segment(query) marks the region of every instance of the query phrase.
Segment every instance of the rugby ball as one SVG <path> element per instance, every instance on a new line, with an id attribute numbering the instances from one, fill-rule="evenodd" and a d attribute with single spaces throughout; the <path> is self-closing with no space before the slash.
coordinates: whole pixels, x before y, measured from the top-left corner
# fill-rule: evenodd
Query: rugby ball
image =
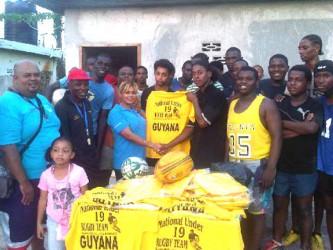
<path id="1" fill-rule="evenodd" d="M 132 179 L 138 177 L 136 176 L 141 176 L 146 175 L 149 169 L 148 165 L 144 159 L 137 157 L 129 157 L 122 163 L 121 168 L 121 173 L 124 179 Z"/>
<path id="2" fill-rule="evenodd" d="M 172 183 L 180 180 L 189 175 L 194 166 L 192 158 L 186 153 L 181 151 L 173 151 L 166 154 L 159 159 L 155 166 L 154 174 L 157 179 L 163 183 Z"/>

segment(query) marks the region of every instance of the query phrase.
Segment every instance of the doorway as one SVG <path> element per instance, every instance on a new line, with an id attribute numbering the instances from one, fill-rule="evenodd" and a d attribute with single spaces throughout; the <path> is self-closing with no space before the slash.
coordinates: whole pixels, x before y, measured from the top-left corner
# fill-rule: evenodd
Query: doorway
<path id="1" fill-rule="evenodd" d="M 113 45 L 107 44 L 109 45 L 82 45 L 80 49 L 80 62 L 81 68 L 86 69 L 86 62 L 87 58 L 96 56 L 102 53 L 108 54 L 112 59 L 112 67 L 109 73 L 117 76 L 118 70 L 125 65 L 127 65 L 131 67 L 135 70 L 137 66 L 141 64 L 141 44 L 119 44 Z"/>

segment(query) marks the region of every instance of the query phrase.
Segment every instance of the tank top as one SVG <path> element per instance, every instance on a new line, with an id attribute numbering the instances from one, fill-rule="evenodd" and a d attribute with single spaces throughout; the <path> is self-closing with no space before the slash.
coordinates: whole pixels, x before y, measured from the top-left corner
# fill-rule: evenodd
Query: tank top
<path id="1" fill-rule="evenodd" d="M 236 113 L 234 110 L 238 99 L 231 102 L 228 115 L 227 132 L 230 148 L 229 156 L 231 159 L 252 160 L 257 160 L 268 157 L 270 151 L 271 139 L 269 132 L 264 126 L 261 121 L 259 112 L 261 103 L 265 97 L 264 96 L 258 95 L 253 101 L 247 109 L 241 113 Z"/>

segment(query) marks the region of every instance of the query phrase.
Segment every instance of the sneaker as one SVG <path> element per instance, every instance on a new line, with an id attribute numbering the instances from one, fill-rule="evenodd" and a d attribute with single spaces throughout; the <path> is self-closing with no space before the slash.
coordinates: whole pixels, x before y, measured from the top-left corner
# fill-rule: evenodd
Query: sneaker
<path id="1" fill-rule="evenodd" d="M 295 242 L 300 239 L 300 235 L 297 233 L 292 229 L 283 237 L 282 242 L 284 246 L 288 246 L 294 243 Z"/>
<path id="2" fill-rule="evenodd" d="M 263 249 L 264 250 L 282 250 L 284 249 L 283 244 L 277 242 L 273 240 L 272 240 L 270 241 L 269 241 Z"/>
<path id="3" fill-rule="evenodd" d="M 312 242 L 311 249 L 314 250 L 324 250 L 323 241 L 322 237 L 320 236 L 322 235 L 314 234 L 312 236 Z"/>

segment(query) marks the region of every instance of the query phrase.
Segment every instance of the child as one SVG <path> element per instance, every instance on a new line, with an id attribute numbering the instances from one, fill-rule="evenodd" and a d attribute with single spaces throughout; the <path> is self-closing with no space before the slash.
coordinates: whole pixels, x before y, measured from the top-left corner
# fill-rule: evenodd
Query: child
<path id="1" fill-rule="evenodd" d="M 72 143 L 67 139 L 63 137 L 55 139 L 48 151 L 46 156 L 47 160 L 53 160 L 54 164 L 42 173 L 38 187 L 41 191 L 38 205 L 37 224 L 37 237 L 43 240 L 44 234 L 44 230 L 42 224 L 43 218 L 46 211 L 47 217 L 48 249 L 55 249 L 60 250 L 65 249 L 64 238 L 68 230 L 68 224 L 73 202 L 80 196 L 84 194 L 87 189 L 88 179 L 86 174 L 83 168 L 72 163 L 71 162 L 75 155 Z"/>

